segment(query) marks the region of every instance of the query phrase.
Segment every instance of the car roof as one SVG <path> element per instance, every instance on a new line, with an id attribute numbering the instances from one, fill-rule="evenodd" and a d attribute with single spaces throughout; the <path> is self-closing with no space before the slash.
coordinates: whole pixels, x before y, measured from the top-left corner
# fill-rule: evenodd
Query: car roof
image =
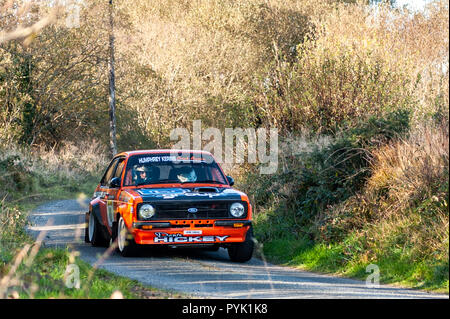
<path id="1" fill-rule="evenodd" d="M 137 150 L 122 152 L 116 155 L 117 156 L 126 156 L 128 157 L 133 155 L 152 154 L 158 154 L 175 152 L 178 153 L 186 152 L 190 153 L 199 154 L 212 155 L 210 152 L 199 150 L 175 149 L 151 149 L 149 150 Z"/>

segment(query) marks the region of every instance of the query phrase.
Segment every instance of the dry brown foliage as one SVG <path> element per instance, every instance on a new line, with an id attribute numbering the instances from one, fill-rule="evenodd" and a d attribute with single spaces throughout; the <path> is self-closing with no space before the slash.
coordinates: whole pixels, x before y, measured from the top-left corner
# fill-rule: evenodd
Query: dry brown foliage
<path id="1" fill-rule="evenodd" d="M 443 125 L 439 127 L 422 126 L 413 130 L 408 138 L 382 147 L 374 152 L 373 173 L 362 192 L 344 202 L 329 209 L 326 213 L 327 225 L 331 226 L 332 231 L 327 233 L 326 226 L 322 228 L 322 234 L 326 240 L 335 240 L 350 231 L 355 231 L 359 236 L 366 237 L 365 241 L 368 246 L 382 250 L 383 245 L 400 242 L 412 248 L 417 257 L 448 258 L 449 214 L 448 203 L 449 199 L 448 186 L 449 158 L 449 136 L 448 125 Z"/>

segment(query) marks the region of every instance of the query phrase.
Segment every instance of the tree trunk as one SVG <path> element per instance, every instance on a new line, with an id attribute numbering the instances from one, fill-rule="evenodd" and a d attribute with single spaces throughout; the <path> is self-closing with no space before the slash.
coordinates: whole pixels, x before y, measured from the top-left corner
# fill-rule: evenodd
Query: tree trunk
<path id="1" fill-rule="evenodd" d="M 112 0 L 109 0 L 109 15 L 110 23 L 109 46 L 110 55 L 109 64 L 109 105 L 110 127 L 110 151 L 113 157 L 117 152 L 116 126 L 116 121 L 115 110 L 116 106 L 115 89 L 115 73 L 114 66 L 115 62 L 114 53 L 114 32 L 113 9 L 113 4 Z"/>
<path id="2" fill-rule="evenodd" d="M 24 105 L 22 111 L 22 121 L 21 119 L 22 132 L 21 141 L 23 144 L 30 145 L 34 142 L 34 134 L 36 111 L 36 107 L 35 102 L 33 98 L 33 87 L 31 75 L 32 69 L 32 62 L 31 55 L 25 52 L 24 51 L 23 58 L 20 55 L 16 58 L 19 64 L 21 89 L 21 93 L 26 97 Z"/>

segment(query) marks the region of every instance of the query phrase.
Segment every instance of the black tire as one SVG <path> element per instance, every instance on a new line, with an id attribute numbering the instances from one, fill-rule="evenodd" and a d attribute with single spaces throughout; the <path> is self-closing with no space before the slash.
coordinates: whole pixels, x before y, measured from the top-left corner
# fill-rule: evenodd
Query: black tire
<path id="1" fill-rule="evenodd" d="M 89 237 L 89 214 L 88 211 L 85 215 L 85 234 L 84 239 L 85 243 L 89 243 L 90 242 Z"/>
<path id="2" fill-rule="evenodd" d="M 131 257 L 136 255 L 138 251 L 138 247 L 134 240 L 133 235 L 129 232 L 122 217 L 120 217 L 118 222 L 117 225 L 117 250 L 122 256 L 127 257 Z"/>
<path id="3" fill-rule="evenodd" d="M 89 214 L 88 225 L 88 236 L 87 240 L 93 245 L 91 246 L 100 247 L 108 247 L 109 245 L 109 239 L 105 238 L 104 234 L 102 230 L 102 226 L 98 221 L 94 213 L 90 212 Z"/>
<path id="4" fill-rule="evenodd" d="M 245 262 L 249 261 L 252 257 L 254 248 L 254 245 L 253 232 L 251 227 L 247 232 L 245 241 L 241 243 L 233 244 L 232 245 L 228 247 L 228 254 L 230 258 L 231 261 L 238 262 Z"/>
<path id="5" fill-rule="evenodd" d="M 110 241 L 110 246 L 111 246 L 115 243 L 117 249 L 117 237 L 118 229 L 117 231 L 118 226 L 118 222 L 113 222 L 112 225 L 112 233 Z"/>

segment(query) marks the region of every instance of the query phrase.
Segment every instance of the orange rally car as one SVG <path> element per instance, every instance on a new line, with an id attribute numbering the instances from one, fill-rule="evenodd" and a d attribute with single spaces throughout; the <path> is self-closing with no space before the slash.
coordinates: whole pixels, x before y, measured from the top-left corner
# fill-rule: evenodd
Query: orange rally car
<path id="1" fill-rule="evenodd" d="M 251 260 L 254 246 L 251 217 L 252 209 L 247 195 L 232 188 L 234 181 L 230 176 L 225 176 L 221 168 L 209 152 L 186 150 L 146 150 L 120 153 L 113 158 L 95 191 L 86 214 L 86 224 L 85 240 L 95 246 L 107 246 L 117 240 L 117 250 L 124 256 L 133 256 L 140 245 L 157 245 L 205 247 L 216 249 L 223 247 L 227 248 L 230 259 L 239 262 Z"/>

